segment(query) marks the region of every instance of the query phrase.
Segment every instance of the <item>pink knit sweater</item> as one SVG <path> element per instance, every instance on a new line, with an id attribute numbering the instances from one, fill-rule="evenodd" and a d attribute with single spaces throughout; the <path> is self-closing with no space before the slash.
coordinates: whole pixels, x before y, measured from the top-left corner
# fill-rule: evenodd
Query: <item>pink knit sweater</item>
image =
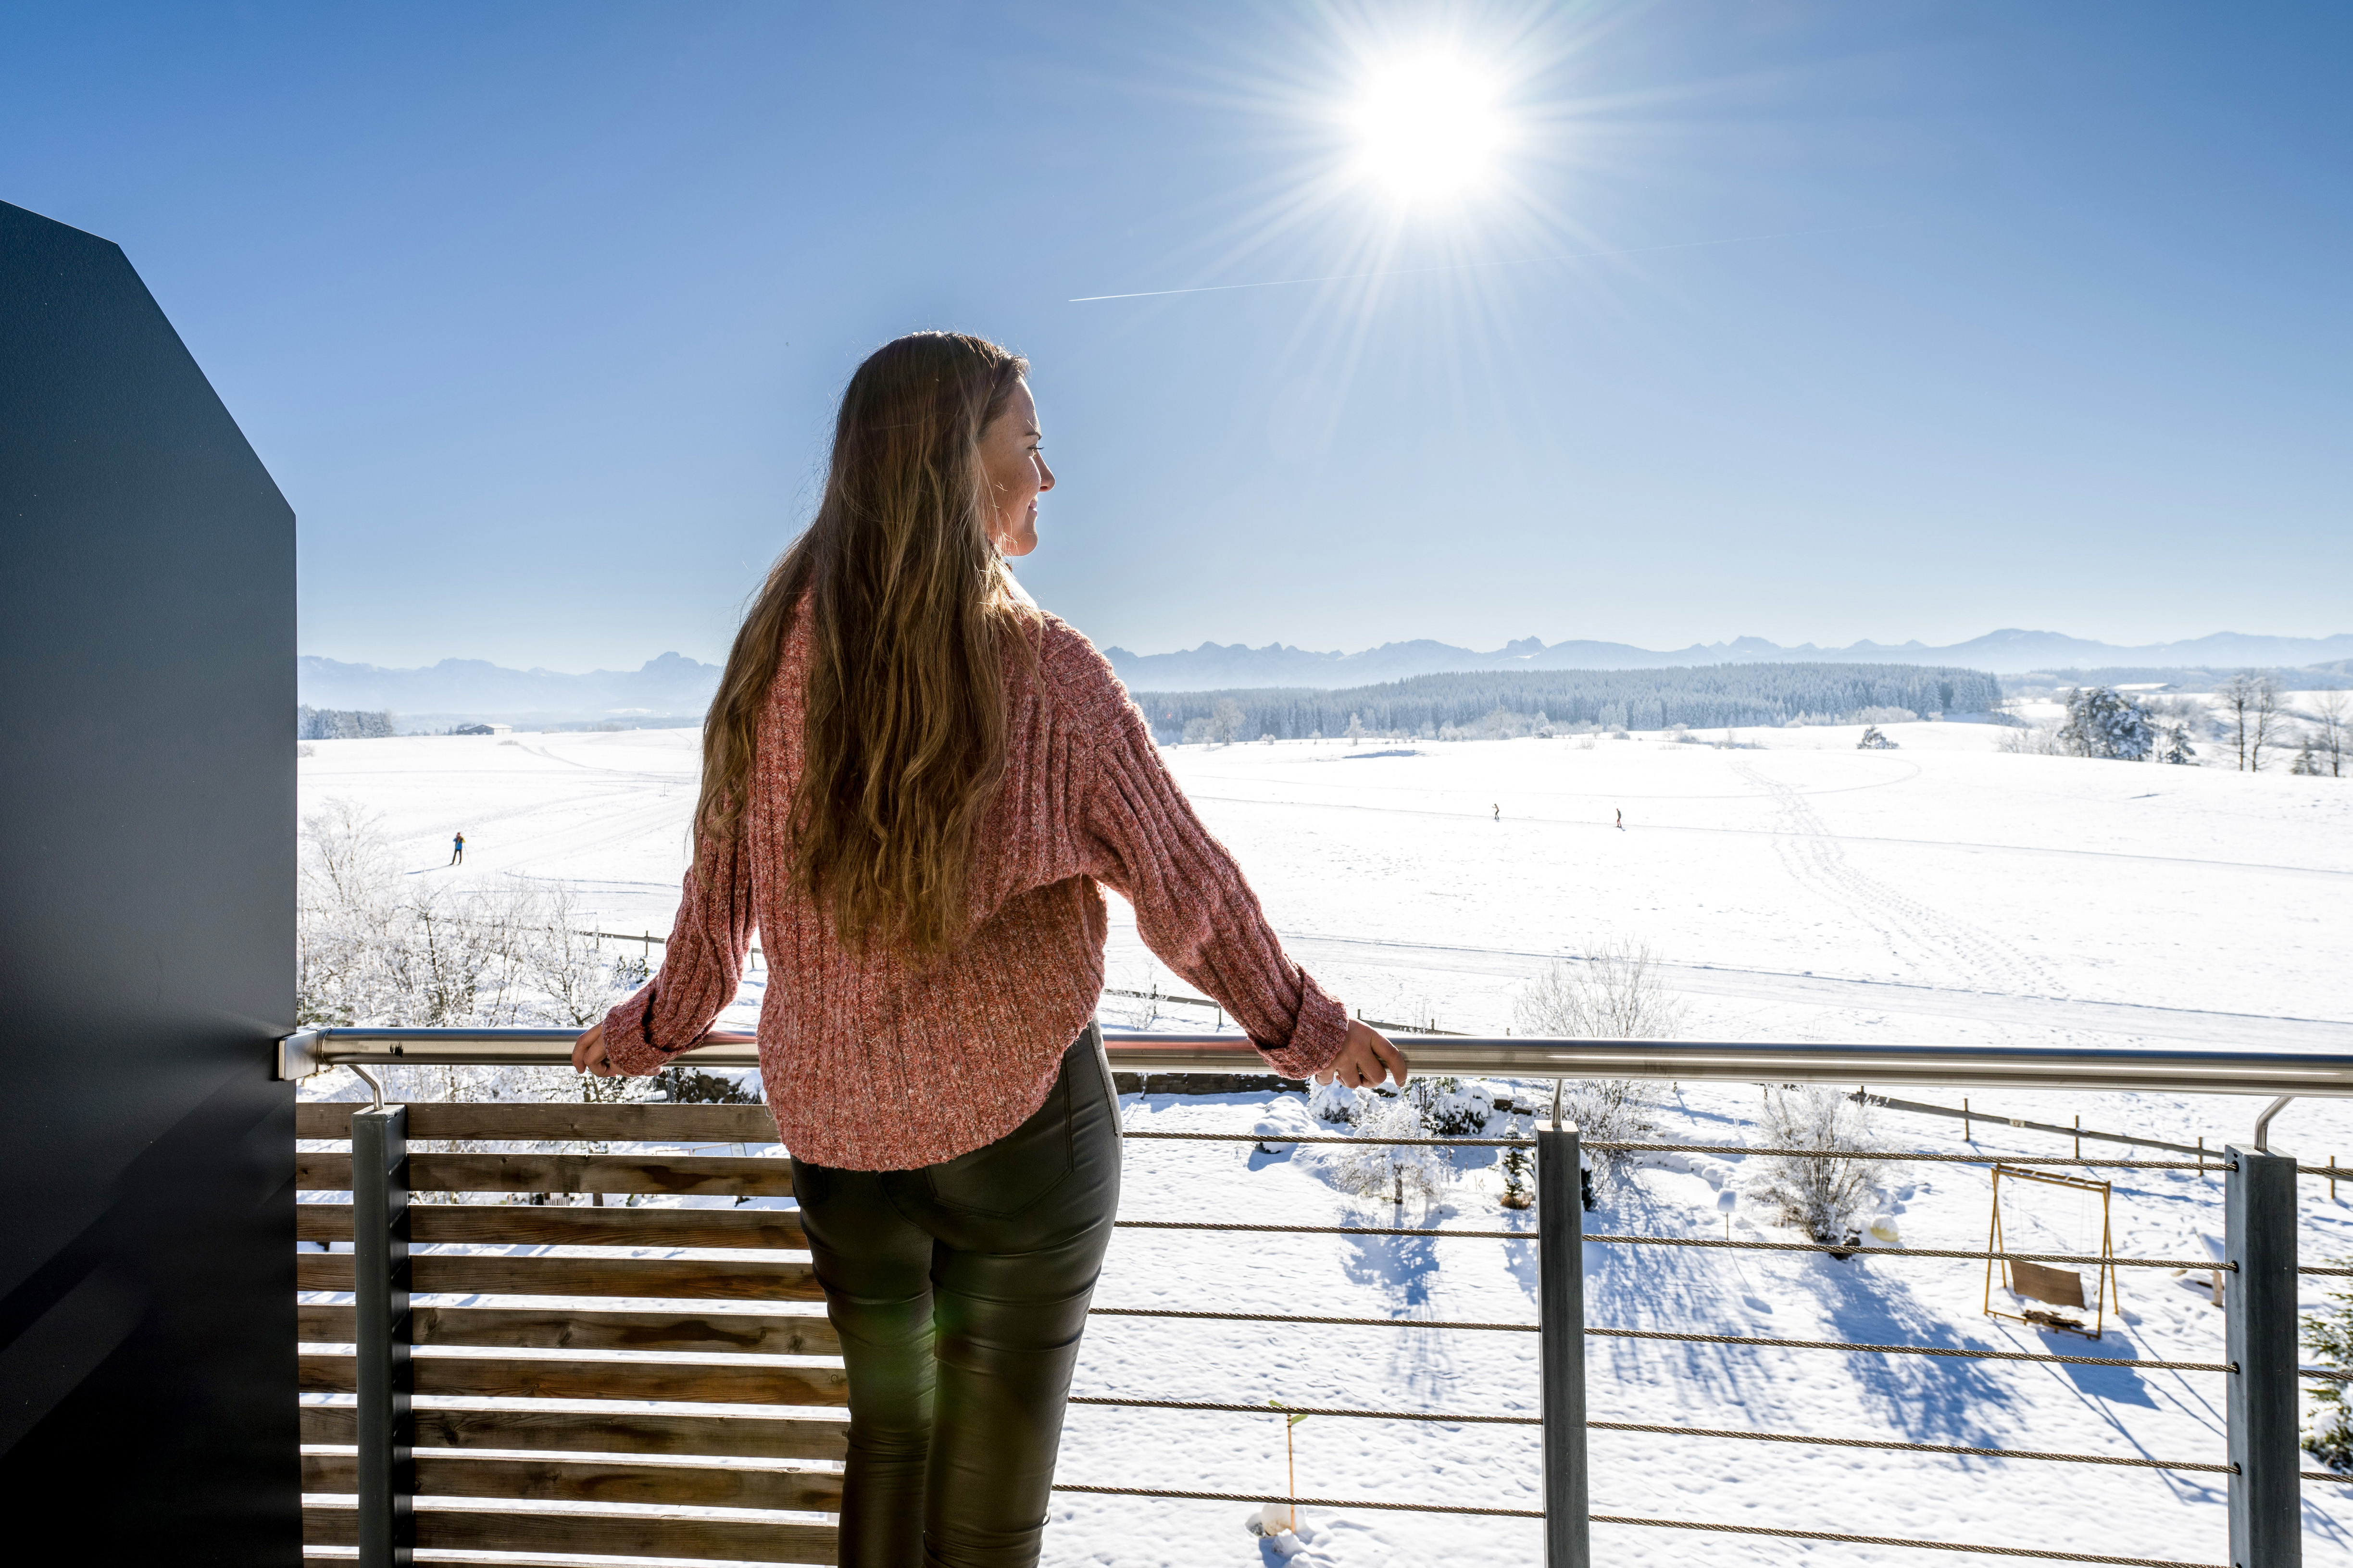
<path id="1" fill-rule="evenodd" d="M 808 645 L 805 620 L 790 637 L 761 725 L 744 831 L 705 881 L 690 868 L 660 973 L 607 1016 L 604 1033 L 612 1061 L 623 1073 L 649 1074 L 695 1042 L 733 998 L 756 927 L 770 972 L 757 1032 L 765 1090 L 786 1145 L 802 1160 L 849 1170 L 906 1169 L 945 1160 L 992 1142 L 1022 1123 L 1050 1091 L 1063 1052 L 1092 1016 L 1103 982 L 1107 886 L 1131 900 L 1144 941 L 1176 973 L 1224 1005 L 1274 1068 L 1295 1078 L 1322 1068 L 1339 1054 L 1347 1027 L 1344 1009 L 1286 954 L 1231 857 L 1204 828 L 1161 761 L 1143 719 L 1105 662 L 1074 628 L 1045 617 L 1037 677 L 1009 670 L 1007 771 L 999 795 L 976 834 L 971 936 L 957 949 L 928 964 L 848 950 L 791 877 L 790 803 L 802 763 L 801 697 Z"/>

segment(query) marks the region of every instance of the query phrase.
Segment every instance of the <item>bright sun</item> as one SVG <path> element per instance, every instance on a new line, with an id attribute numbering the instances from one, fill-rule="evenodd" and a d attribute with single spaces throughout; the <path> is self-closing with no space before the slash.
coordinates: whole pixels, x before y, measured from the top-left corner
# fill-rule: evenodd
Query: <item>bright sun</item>
<path id="1" fill-rule="evenodd" d="M 1504 128 L 1493 106 L 1494 84 L 1451 57 L 1423 56 L 1393 63 L 1373 75 L 1352 116 L 1362 147 L 1362 172 L 1387 186 L 1399 199 L 1411 202 L 1440 200 L 1461 194 L 1482 182 L 1502 141 Z"/>

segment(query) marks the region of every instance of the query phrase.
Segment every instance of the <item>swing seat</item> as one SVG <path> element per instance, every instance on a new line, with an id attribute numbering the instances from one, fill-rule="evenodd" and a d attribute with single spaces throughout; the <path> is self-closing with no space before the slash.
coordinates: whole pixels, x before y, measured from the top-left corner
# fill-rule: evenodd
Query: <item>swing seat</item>
<path id="1" fill-rule="evenodd" d="M 2074 1271 L 2022 1261 L 2013 1261 L 2010 1266 L 2011 1288 L 2018 1295 L 2055 1306 L 2081 1309 L 2086 1306 L 2082 1275 Z"/>

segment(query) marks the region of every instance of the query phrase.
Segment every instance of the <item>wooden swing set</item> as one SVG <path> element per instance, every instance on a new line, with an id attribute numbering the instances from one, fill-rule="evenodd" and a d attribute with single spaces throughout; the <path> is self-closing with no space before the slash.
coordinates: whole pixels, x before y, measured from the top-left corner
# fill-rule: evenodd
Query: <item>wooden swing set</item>
<path id="1" fill-rule="evenodd" d="M 1996 1256 L 2003 1252 L 2002 1184 L 2005 1178 L 2097 1194 L 2102 1207 L 2098 1258 L 2089 1302 L 2084 1300 L 2082 1273 L 2041 1264 L 1989 1258 L 1983 1310 L 1989 1316 L 2099 1340 L 2105 1328 L 2105 1310 L 2111 1300 L 2121 1314 L 2121 1298 L 2117 1291 L 2110 1218 L 2110 1182 L 2019 1169 L 1997 1163 L 1992 1170 L 1992 1203 L 1988 1252 Z M 2094 1315 L 2091 1324 L 2054 1310 L 2010 1311 L 1996 1306 L 1993 1298 L 1996 1268 L 2002 1269 L 2002 1284 L 2015 1295 L 2047 1303 L 2052 1308 L 2091 1309 Z"/>

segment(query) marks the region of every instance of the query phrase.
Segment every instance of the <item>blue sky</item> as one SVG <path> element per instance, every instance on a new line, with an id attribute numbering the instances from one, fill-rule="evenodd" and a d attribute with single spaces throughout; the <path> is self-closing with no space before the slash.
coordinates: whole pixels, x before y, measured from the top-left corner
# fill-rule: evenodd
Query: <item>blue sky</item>
<path id="1" fill-rule="evenodd" d="M 1029 353 L 1060 489 L 1022 579 L 1095 640 L 1153 652 L 1208 639 L 1350 648 L 1418 636 L 1493 647 L 1509 637 L 1948 641 L 2013 625 L 2137 643 L 2227 628 L 2315 636 L 2353 628 L 2353 179 L 2352 11 L 2332 6 L 1986 4 L 794 5 L 12 5 L 0 10 L 0 197 L 122 243 L 301 515 L 301 651 L 397 666 L 456 656 L 565 669 L 631 667 L 667 649 L 719 658 L 746 594 L 807 512 L 833 397 L 862 353 L 901 331 L 953 325 Z M 1457 202 L 1407 205 L 1359 177 L 1347 110 L 1379 68 L 1440 51 L 1487 73 L 1506 138 L 1484 186 Z M 1073 297 L 1366 272 L 1388 277 L 1072 304 Z"/>

